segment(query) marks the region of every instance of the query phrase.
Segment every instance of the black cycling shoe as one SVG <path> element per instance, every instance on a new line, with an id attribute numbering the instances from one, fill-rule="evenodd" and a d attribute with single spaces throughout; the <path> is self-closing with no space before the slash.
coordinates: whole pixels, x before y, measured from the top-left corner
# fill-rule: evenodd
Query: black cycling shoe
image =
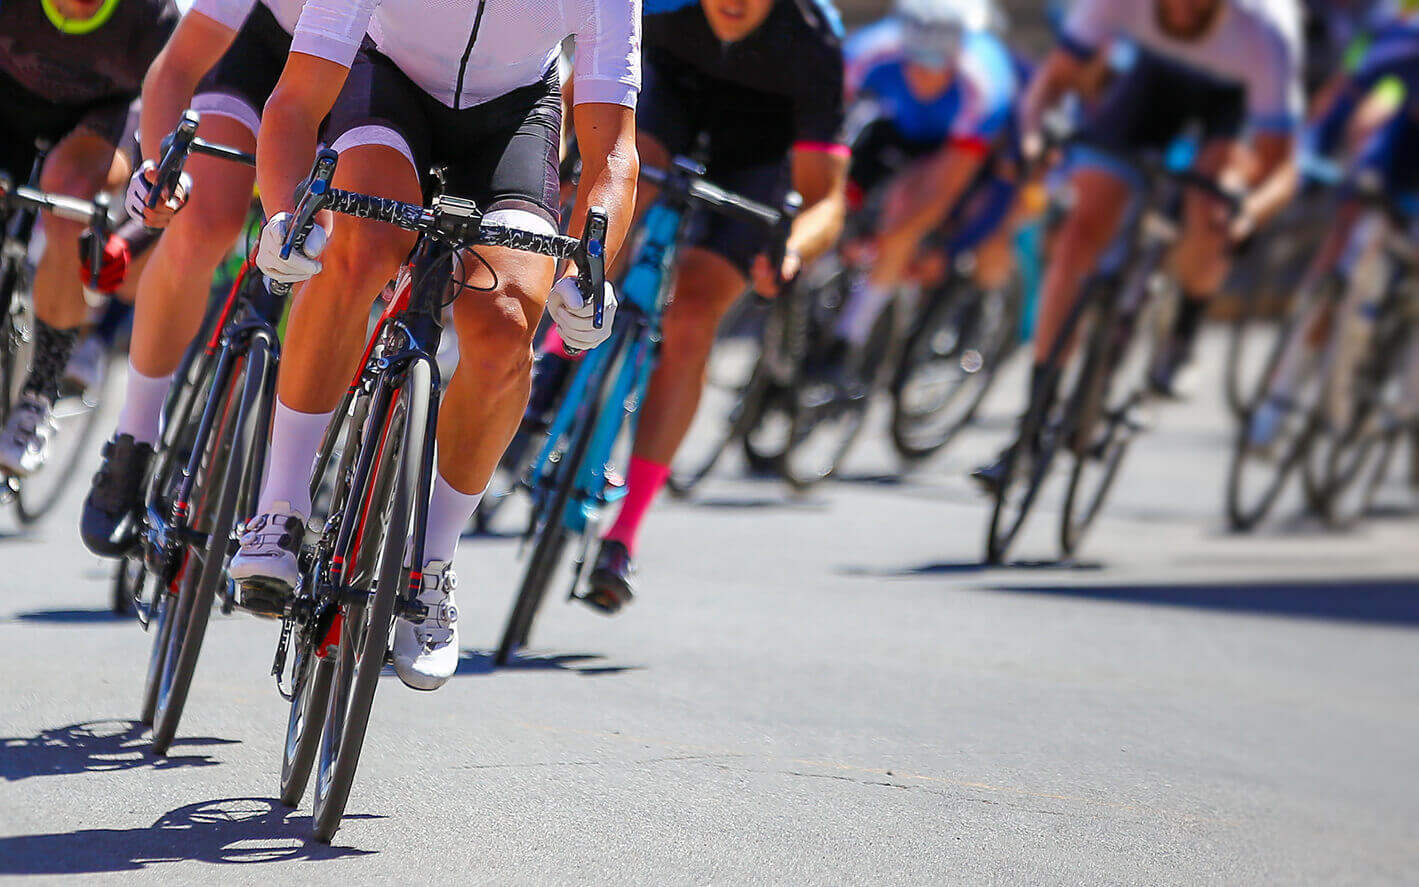
<path id="1" fill-rule="evenodd" d="M 1013 467 L 1011 463 L 1010 450 L 1006 449 L 991 463 L 977 468 L 971 472 L 970 476 L 988 495 L 997 496 L 1004 489 L 1009 480 Z"/>
<path id="2" fill-rule="evenodd" d="M 150 444 L 136 442 L 131 435 L 121 434 L 106 443 L 102 452 L 102 463 L 93 480 L 91 489 L 82 507 L 80 526 L 81 538 L 88 550 L 101 557 L 121 557 L 137 544 L 141 528 L 143 487 L 154 450 Z"/>
<path id="3" fill-rule="evenodd" d="M 1160 348 L 1160 352 L 1149 372 L 1148 379 L 1149 389 L 1157 396 L 1173 400 L 1187 400 L 1195 388 L 1195 369 L 1192 342 L 1175 334 Z"/>
<path id="4" fill-rule="evenodd" d="M 604 540 L 588 580 L 588 590 L 579 599 L 590 607 L 606 615 L 614 615 L 635 598 L 631 579 L 635 572 L 635 566 L 629 551 L 623 543 L 613 540 Z"/>
<path id="5" fill-rule="evenodd" d="M 538 432 L 544 430 L 550 425 L 556 409 L 570 379 L 574 360 L 559 354 L 544 352 L 536 357 L 533 370 L 532 388 L 520 431 Z"/>

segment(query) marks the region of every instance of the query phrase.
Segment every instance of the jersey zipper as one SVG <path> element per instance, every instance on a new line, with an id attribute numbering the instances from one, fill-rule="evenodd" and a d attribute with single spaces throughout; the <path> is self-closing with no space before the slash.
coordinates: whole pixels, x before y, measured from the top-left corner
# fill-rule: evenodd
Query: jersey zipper
<path id="1" fill-rule="evenodd" d="M 486 5 L 487 0 L 479 0 L 479 4 L 468 40 L 461 61 L 459 73 L 456 81 L 454 106 L 455 110 L 461 109 L 461 103 L 464 86 L 466 70 L 471 54 L 479 32 Z"/>

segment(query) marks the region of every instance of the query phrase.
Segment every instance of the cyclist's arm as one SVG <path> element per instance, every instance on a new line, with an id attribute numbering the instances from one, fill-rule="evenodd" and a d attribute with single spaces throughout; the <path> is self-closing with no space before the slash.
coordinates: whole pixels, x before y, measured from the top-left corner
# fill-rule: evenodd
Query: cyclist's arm
<path id="1" fill-rule="evenodd" d="M 236 30 L 195 10 L 182 18 L 170 40 L 157 56 L 143 81 L 140 137 L 144 158 L 156 160 L 160 157 L 162 140 L 172 132 L 184 110 L 190 106 L 194 92 L 200 80 L 220 59 L 235 39 Z"/>
<path id="2" fill-rule="evenodd" d="M 842 146 L 806 147 L 800 146 L 794 150 L 791 160 L 793 187 L 803 197 L 803 208 L 792 227 L 788 242 L 788 252 L 797 255 L 803 264 L 809 262 L 832 247 L 841 233 L 846 214 L 846 188 L 849 154 Z"/>
<path id="3" fill-rule="evenodd" d="M 347 67 L 334 61 L 292 50 L 279 80 L 265 106 L 257 152 L 258 184 L 264 209 L 268 217 L 280 212 L 292 210 L 296 188 L 309 172 L 317 150 L 319 126 L 334 105 L 348 73 Z"/>
<path id="4" fill-rule="evenodd" d="M 1020 121 L 1022 134 L 1028 139 L 1040 138 L 1046 113 L 1071 91 L 1083 91 L 1087 84 L 1091 61 L 1075 51 L 1062 48 L 1052 51 L 1030 82 L 1021 106 Z"/>
<path id="5" fill-rule="evenodd" d="M 569 234 L 580 237 L 588 207 L 596 205 L 607 209 L 609 224 L 606 246 L 606 263 L 610 265 L 624 242 L 634 214 L 635 192 L 639 169 L 639 159 L 635 144 L 635 114 L 633 108 L 618 104 L 596 102 L 576 105 L 573 111 L 574 126 L 582 159 L 582 171 L 574 212 L 569 224 Z"/>
<path id="6" fill-rule="evenodd" d="M 989 156 L 989 146 L 974 142 L 954 140 L 947 145 L 942 156 L 935 161 L 942 164 L 944 175 L 939 188 L 919 202 L 915 210 L 895 223 L 891 229 L 882 232 L 883 237 L 901 236 L 919 240 L 943 222 L 981 171 Z"/>
<path id="7" fill-rule="evenodd" d="M 1242 208 L 1242 212 L 1250 227 L 1266 222 L 1284 209 L 1295 193 L 1299 182 L 1299 171 L 1295 156 L 1295 138 L 1289 133 L 1257 133 L 1252 142 L 1252 163 L 1248 179 L 1249 191 Z"/>

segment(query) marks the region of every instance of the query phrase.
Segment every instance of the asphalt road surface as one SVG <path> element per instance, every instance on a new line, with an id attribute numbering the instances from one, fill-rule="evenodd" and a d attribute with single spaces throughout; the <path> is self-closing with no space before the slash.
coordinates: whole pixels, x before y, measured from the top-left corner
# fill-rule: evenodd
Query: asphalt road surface
<path id="1" fill-rule="evenodd" d="M 81 550 L 74 527 L 81 486 L 44 528 L 22 535 L 5 516 L 0 547 L 0 876 L 122 878 L 179 884 L 409 883 L 1414 884 L 1419 869 L 1419 565 L 1414 503 L 1401 488 L 1387 495 L 1381 516 L 1342 536 L 1286 514 L 1252 538 L 1225 534 L 1220 516 L 1229 427 L 1210 378 L 1199 401 L 1160 413 L 1153 434 L 1137 446 L 1113 503 L 1076 565 L 1054 565 L 1049 502 L 1008 568 L 979 568 L 985 506 L 964 481 L 964 471 L 1002 443 L 1016 378 L 975 433 L 907 479 L 878 440 L 866 441 L 844 480 L 797 500 L 776 483 L 743 479 L 732 465 L 692 503 L 664 502 L 645 531 L 641 597 L 615 621 L 554 601 L 539 626 L 536 650 L 517 667 L 493 671 L 489 658 L 521 570 L 512 539 L 466 539 L 460 553 L 463 660 L 458 676 L 437 694 L 416 694 L 385 678 L 345 822 L 332 847 L 307 842 L 309 806 L 289 812 L 275 801 L 286 709 L 269 676 L 275 627 L 246 616 L 214 617 L 179 739 L 168 758 L 150 756 L 135 717 L 149 640 L 132 621 L 108 616 L 109 568 Z"/>

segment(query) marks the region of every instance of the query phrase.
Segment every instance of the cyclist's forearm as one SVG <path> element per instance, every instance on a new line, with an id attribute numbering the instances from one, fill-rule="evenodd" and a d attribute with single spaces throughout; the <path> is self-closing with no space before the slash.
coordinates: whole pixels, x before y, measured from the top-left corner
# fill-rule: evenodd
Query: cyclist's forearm
<path id="1" fill-rule="evenodd" d="M 1244 212 L 1257 223 L 1264 223 L 1282 211 L 1295 195 L 1299 184 L 1299 172 L 1292 138 L 1279 136 L 1262 136 L 1257 138 L 1255 148 L 1256 159 L 1249 183 L 1250 189 L 1244 204 Z"/>
<path id="2" fill-rule="evenodd" d="M 319 120 L 301 107 L 278 101 L 274 95 L 264 114 L 257 152 L 258 185 L 264 210 L 268 217 L 294 208 L 294 197 L 299 184 L 308 175 L 317 150 Z"/>
<path id="3" fill-rule="evenodd" d="M 836 242 L 842 230 L 846 215 L 846 202 L 842 193 L 834 192 L 803 210 L 792 227 L 788 241 L 788 250 L 800 256 L 805 263 L 809 262 L 828 251 Z"/>
<path id="4" fill-rule="evenodd" d="M 582 159 L 582 173 L 572 218 L 568 222 L 568 234 L 579 237 L 583 229 L 587 208 L 600 205 L 607 211 L 609 223 L 606 246 L 607 266 L 611 265 L 625 240 L 633 222 L 637 179 L 639 175 L 639 157 L 636 147 L 634 110 L 624 106 L 605 103 L 585 103 L 574 107 L 573 118 Z"/>
<path id="5" fill-rule="evenodd" d="M 1020 122 L 1025 133 L 1035 133 L 1040 130 L 1046 112 L 1057 103 L 1069 90 L 1081 88 L 1086 64 L 1064 50 L 1054 50 L 1031 81 L 1021 107 Z"/>
<path id="6" fill-rule="evenodd" d="M 199 13 L 192 13 L 183 19 L 167 45 L 157 56 L 144 79 L 142 90 L 142 109 L 139 131 L 141 146 L 145 159 L 160 159 L 162 140 L 171 133 L 184 111 L 191 105 L 194 93 L 201 79 L 211 67 L 217 63 L 234 40 L 235 31 Z"/>
<path id="7" fill-rule="evenodd" d="M 944 177 L 939 187 L 929 192 L 916 208 L 899 220 L 895 220 L 884 232 L 884 236 L 900 235 L 919 239 L 944 222 L 980 172 L 987 155 L 975 150 L 953 147 L 937 162 L 943 163 Z"/>

